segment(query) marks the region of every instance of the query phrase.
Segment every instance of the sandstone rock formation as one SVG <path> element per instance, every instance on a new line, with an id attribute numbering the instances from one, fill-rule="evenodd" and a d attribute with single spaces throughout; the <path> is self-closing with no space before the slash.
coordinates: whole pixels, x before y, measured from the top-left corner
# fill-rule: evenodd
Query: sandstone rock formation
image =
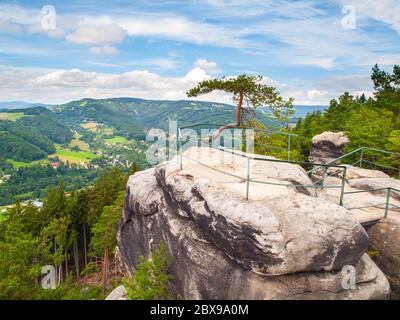
<path id="1" fill-rule="evenodd" d="M 360 193 L 345 194 L 344 199 L 344 206 L 350 210 L 352 215 L 361 223 L 365 225 L 371 242 L 370 247 L 378 253 L 374 260 L 387 277 L 390 282 L 392 290 L 392 298 L 400 299 L 400 192 L 393 189 L 400 190 L 400 180 L 392 178 L 386 174 L 378 170 L 372 170 L 346 165 L 347 169 L 345 191 L 350 192 L 367 191 Z M 324 182 L 326 186 L 340 186 L 342 173 L 341 169 L 331 168 L 326 172 L 327 176 Z M 340 197 L 340 188 L 318 189 L 318 197 L 337 203 Z M 389 207 L 387 219 L 384 219 L 385 213 L 387 191 L 387 187 L 391 187 Z M 329 145 L 334 146 L 332 151 L 325 152 L 338 155 L 336 144 L 343 144 L 339 140 L 339 143 L 335 142 Z M 313 143 L 322 139 L 318 136 L 313 139 Z M 331 136 L 330 134 L 322 134 L 326 137 Z"/>
<path id="2" fill-rule="evenodd" d="M 371 242 L 371 248 L 377 252 L 377 255 L 374 260 L 388 278 L 391 285 L 393 299 L 400 299 L 400 215 L 392 214 L 385 219 L 367 229 L 368 234 Z"/>
<path id="3" fill-rule="evenodd" d="M 122 285 L 121 285 L 116 288 L 107 296 L 105 300 L 127 300 L 127 293 L 125 287 Z"/>
<path id="4" fill-rule="evenodd" d="M 312 146 L 309 158 L 310 162 L 317 163 L 326 163 L 339 157 L 343 154 L 343 150 L 350 142 L 346 135 L 342 132 L 337 133 L 331 132 L 325 132 L 312 138 Z"/>
<path id="5" fill-rule="evenodd" d="M 171 271 L 175 278 L 171 288 L 185 299 L 383 299 L 388 296 L 389 286 L 385 276 L 364 253 L 368 245 L 368 238 L 363 228 L 346 209 L 326 200 L 317 198 L 315 192 L 293 186 L 298 184 L 307 185 L 312 183 L 302 168 L 285 163 L 267 163 L 257 160 L 251 162 L 251 177 L 259 182 L 250 183 L 250 200 L 245 199 L 246 182 L 242 162 L 247 160 L 238 156 L 222 156 L 223 152 L 206 148 L 192 148 L 185 152 L 183 159 L 183 170 L 180 170 L 179 157 L 156 167 L 136 174 L 130 178 L 127 187 L 125 208 L 119 226 L 118 241 L 121 260 L 127 272 L 132 273 L 140 255 L 148 257 L 164 241 L 173 260 Z M 356 290 L 345 290 L 342 285 L 343 278 L 342 267 L 353 264 L 356 269 Z M 214 153 L 213 159 L 200 159 L 208 152 Z M 206 163 L 208 167 L 201 166 L 198 162 Z M 220 172 L 232 173 L 233 177 Z"/>

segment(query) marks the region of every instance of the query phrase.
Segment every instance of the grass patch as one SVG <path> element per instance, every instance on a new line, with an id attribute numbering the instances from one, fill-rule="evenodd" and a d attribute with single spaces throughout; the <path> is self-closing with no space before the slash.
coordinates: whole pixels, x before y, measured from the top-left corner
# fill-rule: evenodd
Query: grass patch
<path id="1" fill-rule="evenodd" d="M 24 113 L 21 112 L 17 113 L 12 113 L 0 112 L 0 121 L 3 120 L 7 120 L 15 122 L 16 120 L 25 116 Z"/>
<path id="2" fill-rule="evenodd" d="M 56 145 L 56 153 L 52 155 L 48 156 L 51 157 L 57 156 L 62 162 L 79 163 L 78 164 L 82 162 L 87 162 L 93 159 L 97 158 L 98 157 L 94 154 L 90 152 L 84 151 L 73 151 L 69 149 L 64 148 L 60 145 Z"/>
<path id="3" fill-rule="evenodd" d="M 104 127 L 103 129 L 102 127 L 101 133 L 102 135 L 109 136 L 113 134 L 113 128 L 109 127 Z"/>
<path id="4" fill-rule="evenodd" d="M 132 143 L 127 138 L 120 136 L 115 136 L 115 137 L 107 139 L 105 139 L 105 142 L 109 144 L 124 144 L 124 145 Z"/>
<path id="5" fill-rule="evenodd" d="M 23 167 L 27 167 L 35 165 L 45 165 L 49 164 L 49 161 L 47 160 L 39 160 L 30 162 L 26 162 L 16 161 L 12 159 L 7 159 L 7 162 L 13 165 L 14 168 L 17 169 Z"/>
<path id="6" fill-rule="evenodd" d="M 92 132 L 96 132 L 97 130 L 98 124 L 95 122 L 86 122 L 88 123 L 84 123 L 80 125 L 83 128 Z"/>
<path id="7" fill-rule="evenodd" d="M 77 147 L 82 151 L 86 151 L 84 152 L 90 151 L 90 149 L 87 143 L 83 141 L 80 140 L 81 135 L 77 132 L 75 132 L 74 137 L 74 139 L 70 142 L 69 146 L 70 148 Z"/>

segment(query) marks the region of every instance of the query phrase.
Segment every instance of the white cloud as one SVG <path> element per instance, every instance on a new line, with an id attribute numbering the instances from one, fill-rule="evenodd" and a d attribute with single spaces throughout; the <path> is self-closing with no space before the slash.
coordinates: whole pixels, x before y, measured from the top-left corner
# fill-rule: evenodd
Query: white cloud
<path id="1" fill-rule="evenodd" d="M 102 25 L 82 25 L 77 28 L 74 32 L 67 35 L 66 40 L 70 42 L 79 44 L 98 45 L 107 45 L 114 44 L 122 42 L 126 34 L 124 30 L 120 26 L 113 24 L 106 24 Z"/>
<path id="2" fill-rule="evenodd" d="M 386 38 L 373 33 L 364 33 L 361 27 L 354 30 L 343 30 L 341 23 L 342 16 L 340 4 L 353 4 L 361 21 L 372 19 L 384 22 L 400 33 L 400 2 L 396 0 L 332 0 L 338 7 L 331 7 L 329 12 L 317 8 L 318 4 L 313 0 L 290 1 L 286 0 L 267 1 L 257 0 L 195 0 L 181 5 L 185 8 L 195 8 L 197 13 L 185 16 L 166 12 L 128 12 L 111 10 L 106 15 L 57 13 L 57 30 L 44 30 L 40 23 L 40 8 L 35 9 L 14 5 L 0 4 L 0 29 L 15 32 L 25 31 L 45 34 L 50 37 L 65 38 L 70 42 L 95 47 L 111 46 L 121 42 L 127 37 L 146 37 L 154 41 L 162 39 L 221 47 L 236 48 L 250 55 L 257 55 L 268 63 L 300 65 L 311 65 L 328 70 L 350 66 L 373 65 L 378 58 L 387 64 L 397 61 L 394 51 L 395 46 Z M 164 69 L 173 69 L 172 65 L 167 66 L 167 62 L 158 61 L 164 64 Z M 267 37 L 263 40 L 255 40 L 258 36 Z M 263 15 L 268 20 L 256 17 Z M 380 48 L 379 57 L 375 51 Z M 96 53 L 102 50 L 93 49 Z"/>
<path id="3" fill-rule="evenodd" d="M 188 81 L 197 83 L 207 79 L 210 77 L 208 75 L 207 77 L 206 71 L 197 67 L 195 67 L 188 73 L 187 73 L 183 79 L 184 82 Z"/>
<path id="4" fill-rule="evenodd" d="M 36 9 L 32 9 L 23 7 L 16 5 L 4 4 L 0 4 L 0 31 L 4 31 L 12 33 L 19 33 L 23 31 L 30 33 L 42 33 L 47 35 L 53 38 L 59 38 L 65 35 L 62 25 L 66 22 L 61 15 L 57 16 L 57 24 L 55 29 L 44 29 L 41 22 L 42 18 L 41 8 Z M 6 30 L 2 30 L 5 26 Z M 67 22 L 70 23 L 71 21 Z"/>
<path id="5" fill-rule="evenodd" d="M 222 47 L 240 47 L 245 43 L 238 35 L 238 30 L 234 34 L 231 29 L 222 26 L 199 21 L 193 21 L 181 16 L 139 16 L 135 17 L 115 17 L 113 21 L 127 31 L 130 36 L 139 36 L 160 37 L 172 40 L 182 41 L 199 44 L 209 44 Z"/>
<path id="6" fill-rule="evenodd" d="M 201 81 L 209 77 L 203 69 L 195 68 L 182 77 L 163 77 L 145 70 L 136 70 L 119 74 L 115 74 L 91 72 L 86 72 L 78 69 L 62 70 L 23 69 L 4 66 L 0 68 L 0 100 L 13 100 L 17 99 L 31 101 L 37 100 L 46 103 L 61 103 L 86 97 L 99 98 L 129 96 L 152 99 L 186 99 L 186 91 Z M 228 102 L 223 95 L 214 94 L 209 97 L 200 97 L 204 100 L 218 100 Z"/>
<path id="7" fill-rule="evenodd" d="M 145 64 L 151 65 L 162 68 L 167 70 L 174 69 L 177 67 L 177 62 L 173 60 L 169 59 L 157 58 L 153 58 L 155 59 L 147 59 L 141 62 Z"/>
<path id="8" fill-rule="evenodd" d="M 351 5 L 355 7 L 356 11 L 357 18 L 370 18 L 384 23 L 389 25 L 395 31 L 400 34 L 400 2 L 396 0 L 337 0 L 338 3 L 342 5 Z"/>
<path id="9" fill-rule="evenodd" d="M 317 66 L 323 69 L 328 69 L 326 70 L 332 69 L 335 65 L 335 58 L 329 57 L 317 57 L 319 56 L 313 57 L 308 57 L 304 56 L 302 57 L 298 57 L 293 60 L 296 64 L 307 65 L 312 65 Z"/>
<path id="10" fill-rule="evenodd" d="M 104 54 L 110 55 L 114 55 L 118 53 L 118 51 L 115 47 L 107 45 L 106 46 L 98 47 L 91 47 L 90 50 L 93 54 L 99 55 Z"/>
<path id="11" fill-rule="evenodd" d="M 195 66 L 208 72 L 212 74 L 216 74 L 222 71 L 218 68 L 218 67 L 216 62 L 205 60 L 207 59 L 200 59 L 196 61 Z"/>
<path id="12" fill-rule="evenodd" d="M 265 14 L 269 14 L 295 18 L 303 17 L 304 18 L 308 18 L 321 13 L 321 10 L 315 9 L 315 2 L 311 0 L 294 1 L 286 0 L 275 0 L 273 1 L 257 0 L 199 0 L 196 2 L 200 2 L 210 6 L 209 10 L 206 10 L 208 14 L 219 17 L 224 16 L 246 17 L 250 16 L 259 16 Z"/>
<path id="13" fill-rule="evenodd" d="M 326 91 L 319 90 L 315 89 L 314 89 L 307 91 L 307 97 L 311 100 L 313 100 L 318 99 L 327 95 L 329 93 Z"/>
<path id="14" fill-rule="evenodd" d="M 0 19 L 0 32 L 5 33 L 19 33 L 23 30 L 21 26 L 12 22 Z"/>
<path id="15" fill-rule="evenodd" d="M 197 85 L 199 81 L 210 79 L 211 75 L 204 70 L 196 67 L 181 77 L 166 77 L 144 70 L 135 70 L 123 73 L 108 73 L 88 72 L 77 69 L 63 70 L 58 70 L 31 68 L 17 68 L 0 65 L 0 99 L 5 101 L 14 100 L 39 101 L 46 103 L 60 103 L 83 98 L 101 98 L 126 96 L 151 99 L 169 99 L 174 100 L 187 99 L 186 94 L 187 90 Z M 328 104 L 331 99 L 337 98 L 347 90 L 354 95 L 364 94 L 371 96 L 373 90 L 369 74 L 359 74 L 351 76 L 347 76 L 323 78 L 310 85 L 295 86 L 278 82 L 268 77 L 264 77 L 263 83 L 269 85 L 277 87 L 277 89 L 285 98 L 294 97 L 295 103 L 308 105 L 317 104 Z M 220 92 L 214 92 L 197 98 L 200 100 L 232 103 L 230 95 Z"/>

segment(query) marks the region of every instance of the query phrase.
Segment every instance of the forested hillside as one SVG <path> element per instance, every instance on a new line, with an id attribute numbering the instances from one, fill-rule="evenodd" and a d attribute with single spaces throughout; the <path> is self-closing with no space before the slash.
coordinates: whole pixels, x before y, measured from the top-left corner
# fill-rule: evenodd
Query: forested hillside
<path id="1" fill-rule="evenodd" d="M 7 173 L 9 177 L 0 183 L 0 204 L 17 203 L 0 215 L 0 298 L 65 299 L 100 299 L 122 279 L 114 266 L 115 233 L 123 202 L 124 189 L 128 176 L 138 170 L 137 161 L 143 169 L 146 165 L 144 159 L 145 141 L 138 141 L 144 138 L 147 129 L 153 127 L 166 128 L 168 119 L 178 119 L 180 125 L 205 122 L 228 123 L 234 118 L 234 106 L 199 102 L 178 101 L 174 102 L 123 98 L 100 100 L 86 99 L 57 107 L 52 111 L 41 108 L 7 111 L 0 122 L 0 174 Z M 400 67 L 395 66 L 392 73 L 388 73 L 375 66 L 371 77 L 375 88 L 375 96 L 368 98 L 364 96 L 355 97 L 347 93 L 331 101 L 328 109 L 311 113 L 298 121 L 295 127 L 282 129 L 299 135 L 293 142 L 293 156 L 307 160 L 312 137 L 324 131 L 345 131 L 351 141 L 347 151 L 364 146 L 400 152 Z M 39 283 L 41 268 L 45 264 L 55 265 L 58 285 L 57 290 L 43 290 Z M 46 163 L 13 168 L 14 162 L 9 159 L 30 161 L 50 155 L 61 161 L 56 168 Z M 257 116 L 263 127 L 277 124 L 262 113 Z M 29 201 L 22 203 L 18 200 L 43 199 L 43 208 L 39 208 Z M 384 161 L 394 166 L 400 166 L 400 158 L 386 157 Z M 272 141 L 266 136 L 266 144 L 276 142 L 286 146 L 286 141 Z M 268 148 L 256 150 L 267 153 Z M 70 164 L 76 157 L 78 162 Z M 85 160 L 85 165 L 78 165 Z"/>
<path id="2" fill-rule="evenodd" d="M 68 183 L 61 182 L 58 186 L 50 189 L 44 201 L 44 207 L 40 209 L 30 203 L 24 205 L 18 204 L 9 210 L 0 221 L 0 299 L 82 299 L 103 298 L 108 289 L 114 285 L 107 276 L 114 275 L 113 258 L 113 251 L 116 245 L 115 231 L 120 215 L 125 187 L 128 175 L 134 173 L 136 169 L 133 165 L 131 172 L 127 175 L 115 168 L 103 171 L 93 187 L 82 190 L 76 190 L 67 194 Z M 39 281 L 42 267 L 49 264 L 55 266 L 57 290 L 47 290 L 42 288 Z"/>
<path id="3" fill-rule="evenodd" d="M 84 120 L 88 120 L 106 124 L 114 128 L 116 134 L 131 139 L 137 139 L 141 140 L 145 139 L 146 131 L 151 128 L 155 128 L 168 129 L 168 120 L 179 120 L 179 126 L 183 126 L 198 123 L 226 123 L 234 120 L 234 111 L 235 107 L 231 105 L 207 102 L 187 101 L 144 100 L 133 98 L 114 98 L 112 99 L 85 99 L 78 101 L 74 101 L 64 105 L 57 106 L 55 110 L 58 118 L 69 123 L 80 123 Z M 257 116 L 262 123 L 277 124 L 273 119 L 268 118 L 262 109 Z"/>
<path id="4" fill-rule="evenodd" d="M 45 158 L 50 154 L 55 153 L 56 149 L 53 143 L 63 143 L 71 141 L 73 135 L 70 128 L 66 124 L 61 121 L 56 119 L 51 111 L 41 107 L 21 110 L 11 110 L 5 113 L 8 117 L 0 121 L 0 157 L 11 159 L 17 161 L 23 161 L 27 162 Z"/>

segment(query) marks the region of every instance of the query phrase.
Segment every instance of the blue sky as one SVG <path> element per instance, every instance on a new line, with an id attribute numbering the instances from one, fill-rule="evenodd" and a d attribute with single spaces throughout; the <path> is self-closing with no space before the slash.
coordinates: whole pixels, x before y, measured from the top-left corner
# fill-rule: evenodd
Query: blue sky
<path id="1" fill-rule="evenodd" d="M 377 63 L 389 71 L 395 63 L 400 65 L 400 0 L 332 0 L 324 1 L 302 0 L 201 0 L 163 1 L 155 0 L 71 1 L 0 1 L 0 101 L 19 100 L 59 103 L 86 97 L 100 98 L 126 96 L 160 99 L 185 99 L 185 91 L 203 79 L 226 75 L 231 76 L 246 73 L 263 75 L 266 83 L 276 86 L 285 97 L 295 97 L 295 104 L 325 104 L 347 90 L 354 94 L 372 94 L 370 75 L 372 66 Z M 201 99 L 229 102 L 229 97 L 215 93 Z M 41 11 L 46 4 L 55 9 L 55 18 Z"/>

